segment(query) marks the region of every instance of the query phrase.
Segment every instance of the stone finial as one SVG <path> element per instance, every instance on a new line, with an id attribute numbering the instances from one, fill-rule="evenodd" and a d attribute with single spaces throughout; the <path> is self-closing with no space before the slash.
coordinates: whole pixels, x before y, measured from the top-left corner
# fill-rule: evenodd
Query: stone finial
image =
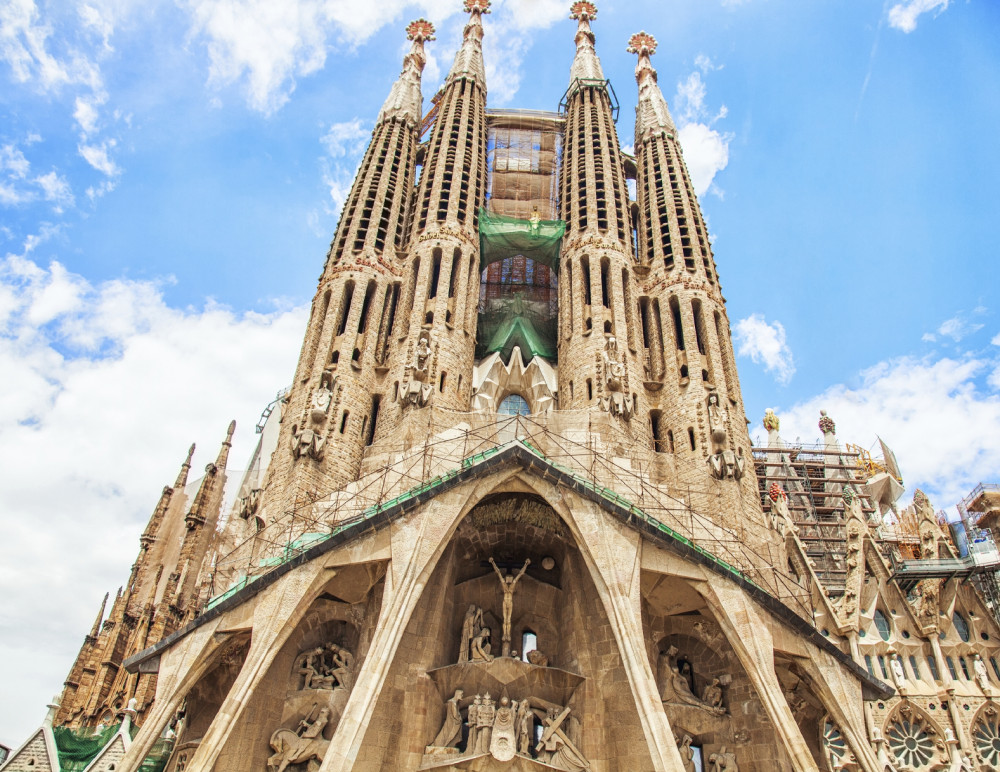
<path id="1" fill-rule="evenodd" d="M 773 482 L 770 487 L 768 493 L 769 498 L 772 502 L 776 502 L 780 499 L 787 499 L 787 495 L 782 487 L 777 482 Z"/>
<path id="2" fill-rule="evenodd" d="M 763 420 L 763 426 L 768 431 L 778 431 L 780 427 L 780 419 L 771 408 L 766 408 Z"/>
<path id="3" fill-rule="evenodd" d="M 424 18 L 420 18 L 411 22 L 406 29 L 407 35 L 407 39 L 419 43 L 427 41 L 432 41 L 436 39 L 435 34 L 436 30 L 433 24 Z"/>
<path id="4" fill-rule="evenodd" d="M 571 5 L 571 9 L 570 18 L 574 20 L 583 21 L 589 21 L 596 18 L 597 12 L 596 5 L 588 0 L 579 0 Z"/>
<path id="5" fill-rule="evenodd" d="M 836 434 L 836 426 L 834 420 L 828 416 L 826 410 L 821 410 L 818 426 L 824 434 Z"/>
<path id="6" fill-rule="evenodd" d="M 491 0 L 465 0 L 463 6 L 465 11 L 468 13 L 478 12 L 483 14 L 490 13 Z"/>
<path id="7" fill-rule="evenodd" d="M 630 53 L 635 54 L 641 57 L 648 57 L 655 53 L 657 48 L 657 41 L 653 36 L 643 31 L 642 31 L 631 36 L 628 42 L 628 46 L 626 50 Z"/>

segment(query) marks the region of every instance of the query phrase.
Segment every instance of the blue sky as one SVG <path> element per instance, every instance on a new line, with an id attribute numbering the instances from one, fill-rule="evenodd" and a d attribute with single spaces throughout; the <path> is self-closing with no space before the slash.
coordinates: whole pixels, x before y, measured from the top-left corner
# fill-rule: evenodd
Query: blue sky
<path id="1" fill-rule="evenodd" d="M 44 715 L 44 702 L 58 689 L 104 592 L 125 580 L 142 525 L 192 440 L 199 442 L 196 469 L 214 455 L 230 418 L 239 421 L 233 467 L 249 456 L 258 413 L 292 374 L 308 306 L 338 214 L 381 103 L 401 66 L 407 21 L 425 15 L 439 28 L 424 76 L 425 105 L 447 71 L 465 22 L 458 0 L 351 2 L 344 0 L 8 0 L 0 6 L 0 379 L 0 514 L 6 550 L 0 565 L 0 742 L 17 745 Z M 653 63 L 675 118 L 709 225 L 736 338 L 742 387 L 755 435 L 765 407 L 776 408 L 787 440 L 815 441 L 820 407 L 837 419 L 839 437 L 868 447 L 879 433 L 897 452 L 910 493 L 919 484 L 939 508 L 949 508 L 978 482 L 1000 478 L 1000 319 L 996 309 L 1000 162 L 1000 6 L 989 0 L 656 0 L 606 0 L 594 24 L 598 53 L 622 105 L 618 130 L 624 147 L 632 145 L 635 58 L 624 51 L 629 34 L 644 28 L 660 41 Z M 554 110 L 567 84 L 575 27 L 562 0 L 497 0 L 487 22 L 486 51 L 490 105 Z"/>

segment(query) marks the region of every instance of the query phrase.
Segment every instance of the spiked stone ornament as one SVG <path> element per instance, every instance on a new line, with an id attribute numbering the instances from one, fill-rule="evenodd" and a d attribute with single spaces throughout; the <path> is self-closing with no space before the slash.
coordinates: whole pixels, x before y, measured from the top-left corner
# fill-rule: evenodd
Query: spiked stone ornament
<path id="1" fill-rule="evenodd" d="M 640 57 L 653 55 L 656 51 L 657 47 L 657 41 L 653 36 L 643 31 L 642 31 L 631 36 L 628 42 L 628 46 L 626 50 L 630 53 L 639 55 Z"/>
<path id="2" fill-rule="evenodd" d="M 406 29 L 408 40 L 419 42 L 431 41 L 436 40 L 435 34 L 436 30 L 433 24 L 424 18 L 420 18 L 410 23 Z"/>
<path id="3" fill-rule="evenodd" d="M 571 11 L 570 18 L 576 20 L 582 20 L 587 21 L 595 19 L 597 14 L 597 9 L 594 3 L 584 0 L 579 0 L 571 5 Z"/>
<path id="4" fill-rule="evenodd" d="M 464 5 L 465 12 L 471 13 L 475 11 L 485 14 L 490 13 L 491 0 L 465 0 Z"/>

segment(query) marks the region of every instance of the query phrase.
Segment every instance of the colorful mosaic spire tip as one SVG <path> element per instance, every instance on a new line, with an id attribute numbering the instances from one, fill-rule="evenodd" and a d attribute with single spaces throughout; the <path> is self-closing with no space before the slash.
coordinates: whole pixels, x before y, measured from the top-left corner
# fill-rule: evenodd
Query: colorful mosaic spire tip
<path id="1" fill-rule="evenodd" d="M 433 24 L 424 18 L 420 18 L 411 22 L 406 29 L 408 39 L 412 41 L 431 41 L 435 40 L 435 28 Z"/>
<path id="2" fill-rule="evenodd" d="M 627 51 L 633 54 L 650 56 L 656 52 L 657 46 L 657 40 L 652 36 L 644 31 L 631 35 L 628 44 Z"/>
<path id="3" fill-rule="evenodd" d="M 477 11 L 484 14 L 490 12 L 491 0 L 464 0 L 464 8 L 467 13 L 471 13 Z"/>
<path id="4" fill-rule="evenodd" d="M 576 20 L 591 20 L 596 18 L 597 12 L 596 5 L 588 0 L 579 0 L 571 5 L 571 11 L 570 18 Z"/>

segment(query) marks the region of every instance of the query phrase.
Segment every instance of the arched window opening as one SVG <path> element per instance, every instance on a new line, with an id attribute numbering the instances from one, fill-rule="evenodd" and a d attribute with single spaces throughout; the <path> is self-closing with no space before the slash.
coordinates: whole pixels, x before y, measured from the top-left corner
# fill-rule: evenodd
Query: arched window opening
<path id="1" fill-rule="evenodd" d="M 956 631 L 963 642 L 969 642 L 970 638 L 970 630 L 967 622 L 963 616 L 956 611 L 953 615 L 952 621 Z"/>
<path id="2" fill-rule="evenodd" d="M 337 331 L 338 336 L 345 333 L 348 318 L 353 297 L 354 285 L 354 281 L 349 281 L 345 283 L 340 309 L 339 312 L 340 316 Z"/>
<path id="3" fill-rule="evenodd" d="M 537 635 L 529 629 L 525 629 L 522 635 L 522 653 L 521 657 L 523 662 L 528 662 L 528 653 L 537 649 Z"/>
<path id="4" fill-rule="evenodd" d="M 688 428 L 688 433 L 690 448 L 692 451 L 696 450 L 696 444 L 694 431 L 692 426 Z"/>
<path id="5" fill-rule="evenodd" d="M 504 415 L 522 415 L 527 416 L 531 412 L 529 403 L 519 394 L 513 393 L 503 399 L 498 407 L 497 414 Z"/>
<path id="6" fill-rule="evenodd" d="M 345 411 L 343 412 L 339 430 L 339 434 L 344 434 L 349 418 L 349 411 Z"/>
<path id="7" fill-rule="evenodd" d="M 440 274 L 442 254 L 442 250 L 438 248 L 433 251 L 433 260 L 427 299 L 432 299 L 436 297 L 437 293 Z"/>
<path id="8" fill-rule="evenodd" d="M 888 641 L 891 634 L 891 623 L 885 615 L 880 609 L 876 609 L 874 616 L 874 622 L 880 636 L 884 641 Z"/>

